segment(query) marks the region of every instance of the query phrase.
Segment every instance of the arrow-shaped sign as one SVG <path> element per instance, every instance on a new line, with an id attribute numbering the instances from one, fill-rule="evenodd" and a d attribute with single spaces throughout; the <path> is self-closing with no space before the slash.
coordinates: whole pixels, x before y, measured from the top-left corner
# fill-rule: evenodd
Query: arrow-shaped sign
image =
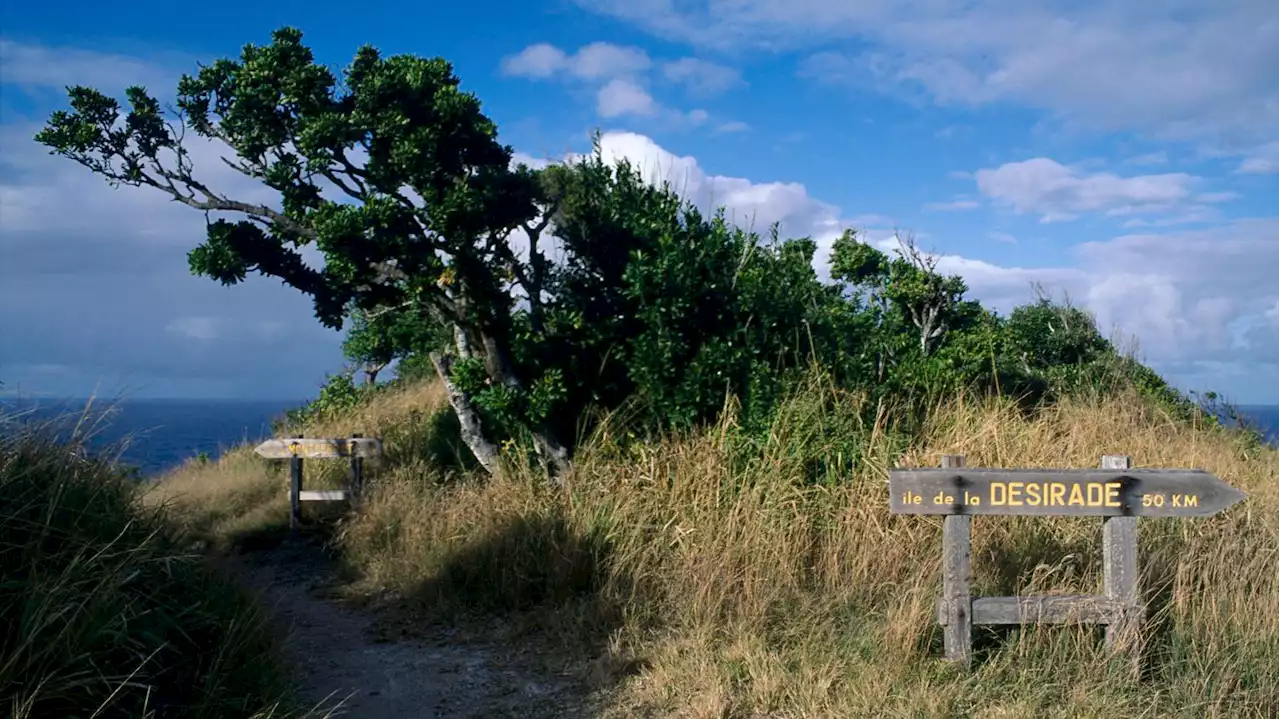
<path id="1" fill-rule="evenodd" d="M 1246 494 L 1205 471 L 1169 469 L 1083 470 L 913 468 L 890 470 L 890 510 L 896 514 L 1023 515 L 1176 517 L 1200 517 L 1213 515 L 1244 499 Z"/>
<path id="2" fill-rule="evenodd" d="M 325 439 L 321 438 L 268 439 L 254 449 L 259 456 L 271 459 L 286 459 L 294 457 L 308 458 L 381 457 L 381 441 L 375 438 Z"/>

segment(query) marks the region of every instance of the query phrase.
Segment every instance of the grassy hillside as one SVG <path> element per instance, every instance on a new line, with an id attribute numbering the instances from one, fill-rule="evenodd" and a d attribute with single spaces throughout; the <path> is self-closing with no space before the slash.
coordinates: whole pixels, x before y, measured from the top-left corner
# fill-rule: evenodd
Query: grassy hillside
<path id="1" fill-rule="evenodd" d="M 209 718 L 295 716 L 287 705 L 288 673 L 278 660 L 269 632 L 254 604 L 224 577 L 210 570 L 203 558 L 186 553 L 160 510 L 143 506 L 136 485 L 103 460 L 88 459 L 74 446 L 55 442 L 38 429 L 17 430 L 0 419 L 0 557 L 0 713 L 19 719 L 46 717 L 193 717 Z"/>
<path id="2" fill-rule="evenodd" d="M 456 465 L 440 388 L 423 382 L 377 394 L 346 415 L 296 428 L 313 437 L 361 433 L 383 437 L 388 457 L 372 471 L 364 510 L 339 522 L 332 542 L 357 580 L 354 599 L 377 597 L 418 623 L 470 621 L 554 643 L 554 659 L 607 691 L 617 716 L 1152 717 L 1268 717 L 1277 716 L 1277 454 L 1242 435 L 1173 419 L 1134 395 L 1069 399 L 1031 415 L 1011 402 L 954 400 L 936 407 L 920 435 L 908 441 L 862 420 L 860 401 L 816 379 L 785 402 L 765 440 L 749 440 L 730 417 L 711 428 L 650 443 L 619 441 L 606 422 L 580 453 L 564 486 L 554 488 L 515 469 L 485 480 Z M 1201 467 L 1249 493 L 1248 500 L 1211 519 L 1141 521 L 1142 588 L 1149 608 L 1142 676 L 1135 681 L 1103 650 L 1099 630 L 1075 627 L 975 632 L 979 656 L 970 675 L 941 663 L 941 634 L 930 618 L 939 587 L 940 519 L 889 515 L 885 483 L 890 465 L 934 466 L 942 453 L 964 453 L 972 467 L 1091 467 L 1105 454 L 1129 454 L 1137 467 Z M 975 594 L 1097 593 L 1101 585 L 1099 519 L 981 518 L 974 521 Z M 283 471 L 241 449 L 212 464 L 190 464 L 160 482 L 148 500 L 171 505 L 188 529 L 224 546 L 260 541 L 281 531 L 286 517 Z M 340 482 L 342 462 L 308 466 L 308 483 Z"/>

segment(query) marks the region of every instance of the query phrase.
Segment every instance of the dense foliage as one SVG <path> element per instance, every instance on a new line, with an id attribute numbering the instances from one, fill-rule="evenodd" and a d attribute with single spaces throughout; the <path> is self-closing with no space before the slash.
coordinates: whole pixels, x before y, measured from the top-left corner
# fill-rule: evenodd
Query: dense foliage
<path id="1" fill-rule="evenodd" d="M 821 365 L 844 387 L 908 406 L 956 389 L 1013 392 L 1039 402 L 1056 393 L 1132 374 L 1174 404 L 1184 401 L 1147 369 L 1119 358 L 1085 313 L 1041 299 L 1002 318 L 966 298 L 963 280 L 938 273 L 932 258 L 905 240 L 897 253 L 884 253 L 849 230 L 835 243 L 830 258 L 817 258 L 814 239 L 762 237 L 689 205 L 669 186 L 648 184 L 630 164 L 605 164 L 600 152 L 537 171 L 516 165 L 474 96 L 463 91 L 448 62 L 361 48 L 340 79 L 315 60 L 296 29 L 281 29 L 268 46 L 247 45 L 238 60 L 220 60 L 179 82 L 177 123 L 165 121 L 158 101 L 140 87 L 127 90 L 129 109 L 90 87 L 70 89 L 71 112 L 56 112 L 37 140 L 115 183 L 155 188 L 196 209 L 235 217 L 210 221 L 206 241 L 190 253 L 191 270 L 230 285 L 254 272 L 278 278 L 313 298 L 318 319 L 333 328 L 350 321 L 345 353 L 371 386 L 394 360 L 406 371 L 436 370 L 445 379 L 464 439 L 484 467 L 492 469 L 502 440 L 528 441 L 554 468 L 560 468 L 593 416 L 636 399 L 634 420 L 652 426 L 685 426 L 711 419 L 731 400 L 740 404 L 747 426 L 765 426 L 788 382 L 810 365 Z M 188 129 L 235 152 L 231 167 L 280 193 L 273 207 L 232 198 L 198 180 L 183 134 Z M 332 379 L 320 404 L 339 406 L 355 395 L 349 373 Z M 323 253 L 324 267 L 310 267 L 300 252 L 307 245 Z M 814 261 L 829 261 L 833 283 L 819 282 Z"/>

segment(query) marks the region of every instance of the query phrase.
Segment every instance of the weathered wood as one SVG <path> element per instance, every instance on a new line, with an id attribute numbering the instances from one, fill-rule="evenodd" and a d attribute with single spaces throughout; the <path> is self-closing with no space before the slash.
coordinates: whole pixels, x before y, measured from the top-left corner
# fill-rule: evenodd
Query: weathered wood
<path id="1" fill-rule="evenodd" d="M 290 530 L 295 530 L 299 527 L 301 520 L 301 514 L 300 497 L 302 481 L 303 463 L 303 457 L 294 454 L 290 459 Z"/>
<path id="2" fill-rule="evenodd" d="M 340 438 L 313 438 L 273 439 L 265 441 L 255 448 L 256 454 L 269 459 L 288 459 L 296 456 L 315 459 L 353 457 L 380 457 L 382 449 L 380 440 L 373 438 L 353 437 L 348 439 Z"/>
<path id="3" fill-rule="evenodd" d="M 1144 614 L 1140 596 L 1138 558 L 1138 529 L 1136 517 L 1108 517 L 1103 524 L 1103 549 L 1104 595 L 1121 606 L 1120 615 L 1107 626 L 1106 641 L 1108 646 L 1118 650 L 1132 649 L 1135 663 L 1137 658 L 1136 644 Z M 1130 457 L 1121 455 L 1109 455 L 1102 458 L 1102 468 L 1124 470 L 1130 466 Z"/>
<path id="4" fill-rule="evenodd" d="M 350 499 L 352 493 L 348 490 L 303 490 L 299 492 L 299 501 L 346 501 Z"/>
<path id="5" fill-rule="evenodd" d="M 1134 469 L 1110 467 L 1103 469 L 1077 470 L 1045 469 L 893 469 L 890 473 L 890 509 L 897 514 L 1091 516 L 1150 517 L 1201 517 L 1215 514 L 1245 498 L 1244 493 L 1202 470 L 1159 469 Z"/>
<path id="6" fill-rule="evenodd" d="M 1082 623 L 1109 624 L 1120 612 L 1122 605 L 1104 596 L 1088 595 L 1054 596 L 986 597 L 974 598 L 971 603 L 971 625 L 1004 625 Z M 940 600 L 936 605 L 937 621 L 944 626 L 950 621 L 944 603 Z"/>
<path id="7" fill-rule="evenodd" d="M 942 594 L 943 611 L 945 615 L 944 638 L 945 655 L 947 659 L 968 666 L 971 660 L 971 599 L 970 595 L 971 575 L 971 517 L 962 515 L 952 515 L 945 518 L 943 529 Z M 942 459 L 942 467 L 949 469 L 958 469 L 964 466 L 964 455 L 944 455 Z"/>
<path id="8" fill-rule="evenodd" d="M 363 458 L 357 454 L 351 457 L 351 490 L 353 499 L 357 501 L 361 498 L 363 490 Z M 353 434 L 353 439 L 363 439 L 362 435 L 358 434 Z"/>
<path id="9" fill-rule="evenodd" d="M 1132 673 L 1138 674 L 1141 651 L 1141 628 L 1146 615 L 1139 588 L 1137 516 L 1191 517 L 1212 515 L 1245 498 L 1245 494 L 1201 470 L 1132 470 L 1129 456 L 1105 455 L 1098 470 L 1019 470 L 965 469 L 962 455 L 946 455 L 940 469 L 890 470 L 891 511 L 906 514 L 944 514 L 942 595 L 935 605 L 936 620 L 943 626 L 946 658 L 968 666 L 971 660 L 972 625 L 1000 624 L 1088 623 L 1105 625 L 1107 646 L 1127 654 Z M 1104 590 L 1101 596 L 971 597 L 971 517 L 978 514 L 1029 515 L 1104 515 Z"/>

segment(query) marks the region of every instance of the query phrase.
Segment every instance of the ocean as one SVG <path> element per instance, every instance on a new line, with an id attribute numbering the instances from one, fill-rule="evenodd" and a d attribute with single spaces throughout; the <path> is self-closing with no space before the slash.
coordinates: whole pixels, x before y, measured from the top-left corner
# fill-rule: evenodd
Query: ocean
<path id="1" fill-rule="evenodd" d="M 121 459 L 126 463 L 138 467 L 144 477 L 154 477 L 202 453 L 214 459 L 223 451 L 238 444 L 259 441 L 271 436 L 271 423 L 288 409 L 300 406 L 306 401 L 175 400 L 126 400 L 98 405 L 91 415 L 100 418 L 91 442 L 96 447 L 114 447 L 128 439 Z M 86 405 L 86 400 L 20 400 L 0 398 L 0 410 L 30 412 L 29 416 L 45 419 L 68 415 L 78 416 Z M 1280 426 L 1280 406 L 1242 406 L 1237 408 L 1244 419 L 1264 434 L 1270 443 L 1275 444 Z"/>
<path id="2" fill-rule="evenodd" d="M 1280 406 L 1260 405 L 1241 405 L 1236 408 L 1242 419 L 1250 426 L 1260 432 L 1270 445 L 1276 445 L 1280 434 Z"/>
<path id="3" fill-rule="evenodd" d="M 271 436 L 273 420 L 282 417 L 285 411 L 305 404 L 306 400 L 289 401 L 155 399 L 141 400 L 95 401 L 90 412 L 93 429 L 89 445 L 98 448 L 124 447 L 120 460 L 138 468 L 144 477 L 154 477 L 202 453 L 213 459 L 232 446 L 247 442 L 257 442 Z M 87 400 L 63 399 L 26 399 L 0 398 L 0 407 L 5 413 L 16 412 L 35 421 L 55 419 L 61 431 L 69 431 L 86 406 Z"/>

